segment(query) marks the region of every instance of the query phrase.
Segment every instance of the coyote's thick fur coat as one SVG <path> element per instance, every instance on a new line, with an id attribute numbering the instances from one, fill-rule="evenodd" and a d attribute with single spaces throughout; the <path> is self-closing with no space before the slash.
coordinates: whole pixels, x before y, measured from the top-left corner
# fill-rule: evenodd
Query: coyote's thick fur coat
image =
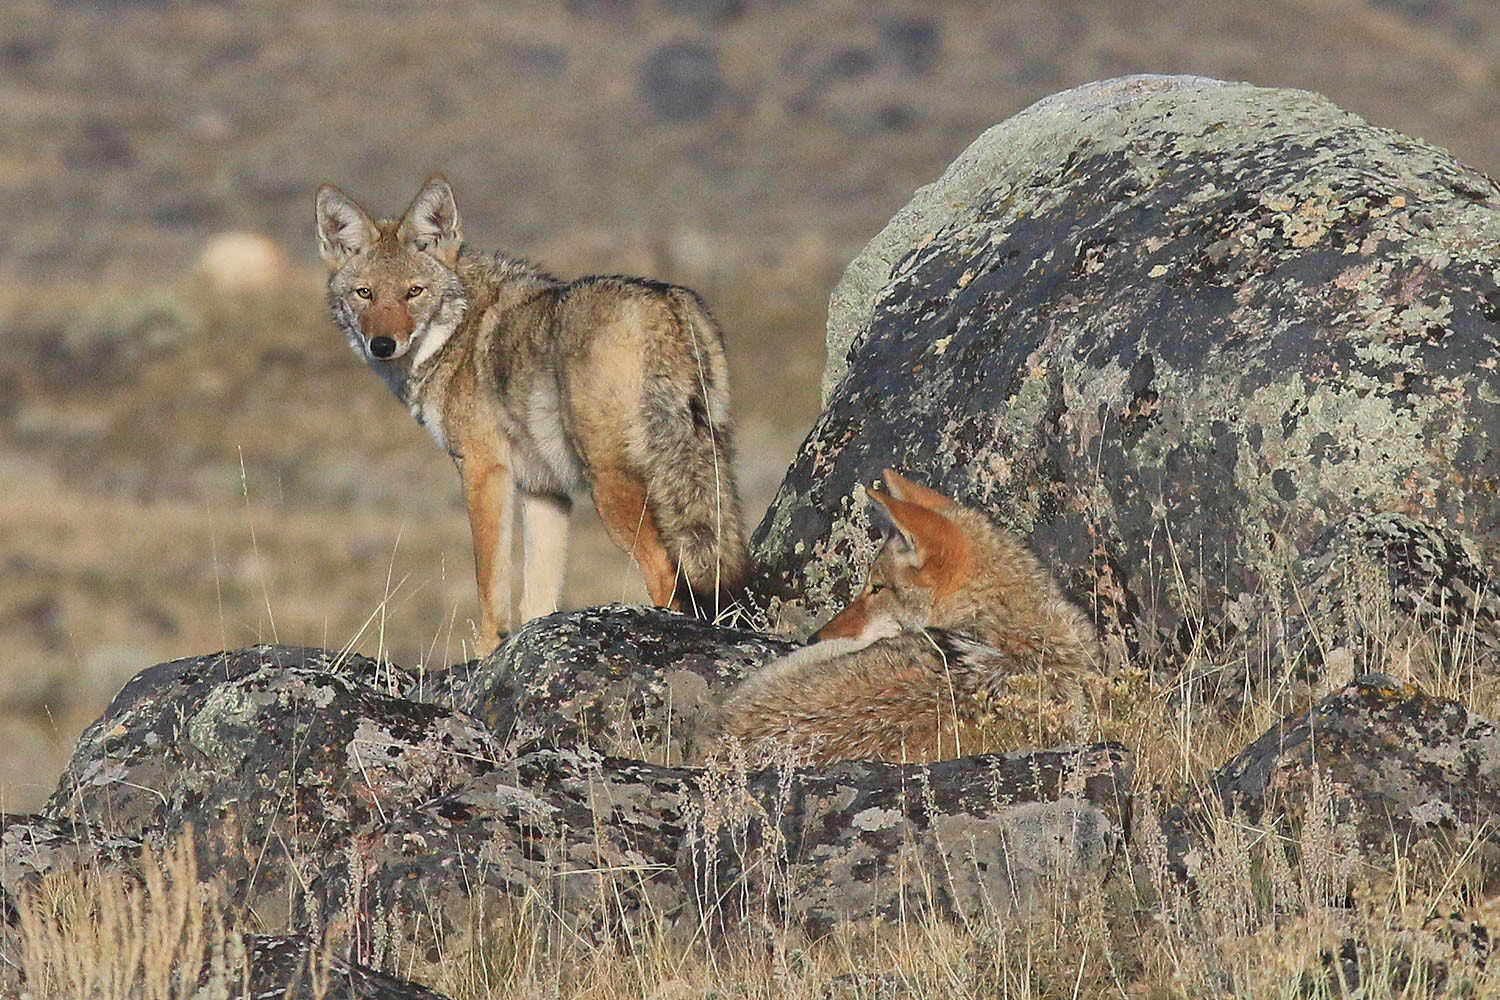
<path id="1" fill-rule="evenodd" d="M 975 751 L 973 740 L 1000 719 L 1022 732 L 1050 736 L 1074 723 L 1081 705 L 1083 678 L 1100 664 L 1094 630 L 1020 540 L 980 514 L 886 470 L 889 494 L 871 489 L 893 528 L 872 565 L 863 591 L 818 632 L 813 643 L 769 664 L 750 677 L 724 703 L 725 734 L 750 742 L 769 738 L 795 746 L 804 758 L 822 762 L 845 759 L 932 761 Z"/>
<path id="2" fill-rule="evenodd" d="M 320 251 L 329 268 L 328 299 L 335 320 L 353 347 L 455 460 L 460 472 L 473 536 L 481 615 L 481 646 L 487 651 L 511 625 L 511 502 L 518 492 L 525 551 L 520 619 L 554 611 L 560 597 L 571 495 L 588 488 L 611 539 L 640 563 L 653 602 L 712 615 L 744 582 L 746 558 L 732 464 L 727 367 L 720 330 L 696 294 L 682 287 L 627 277 L 590 277 L 563 283 L 524 261 L 499 254 L 461 251 L 461 226 L 452 191 L 442 176 L 432 176 L 400 219 L 375 221 L 337 188 L 325 184 L 316 194 Z"/>

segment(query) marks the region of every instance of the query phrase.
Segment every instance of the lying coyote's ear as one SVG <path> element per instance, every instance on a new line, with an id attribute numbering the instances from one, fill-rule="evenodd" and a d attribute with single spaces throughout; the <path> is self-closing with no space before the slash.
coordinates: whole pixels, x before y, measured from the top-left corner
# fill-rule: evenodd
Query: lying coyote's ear
<path id="1" fill-rule="evenodd" d="M 352 256 L 368 251 L 374 244 L 377 234 L 374 224 L 356 203 L 332 184 L 324 184 L 318 190 L 316 200 L 317 228 L 320 254 L 331 270 L 337 270 Z"/>
<path id="2" fill-rule="evenodd" d="M 934 511 L 944 511 L 954 504 L 951 499 L 936 491 L 916 483 L 908 479 L 891 469 L 883 469 L 883 475 L 891 495 L 900 500 Z"/>
<path id="3" fill-rule="evenodd" d="M 916 570 L 923 584 L 938 592 L 949 590 L 963 582 L 970 573 L 970 554 L 968 542 L 957 525 L 942 512 L 872 489 L 867 492 L 883 509 L 911 553 L 910 564 Z M 950 504 L 942 495 L 919 487 L 931 496 Z"/>
<path id="4" fill-rule="evenodd" d="M 461 223 L 451 187 L 442 175 L 434 174 L 428 178 L 402 218 L 398 234 L 402 242 L 410 244 L 420 252 L 424 252 L 452 268 L 456 264 L 462 240 Z"/>

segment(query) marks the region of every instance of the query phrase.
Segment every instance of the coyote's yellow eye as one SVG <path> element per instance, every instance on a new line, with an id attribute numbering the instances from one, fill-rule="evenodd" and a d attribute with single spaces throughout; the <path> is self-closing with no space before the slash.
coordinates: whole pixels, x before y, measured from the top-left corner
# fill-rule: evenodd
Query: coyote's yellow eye
<path id="1" fill-rule="evenodd" d="M 355 292 L 356 296 L 364 300 L 370 300 L 372 297 L 372 290 L 368 287 L 363 286 L 355 288 Z"/>
<path id="2" fill-rule="evenodd" d="M 425 290 L 424 286 L 413 284 L 408 290 L 406 297 L 410 299 L 417 297 L 422 294 Z"/>

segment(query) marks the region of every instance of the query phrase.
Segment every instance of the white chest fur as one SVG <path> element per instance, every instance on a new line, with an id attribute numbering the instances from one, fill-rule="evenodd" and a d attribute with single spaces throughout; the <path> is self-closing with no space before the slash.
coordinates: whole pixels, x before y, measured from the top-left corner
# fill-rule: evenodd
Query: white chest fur
<path id="1" fill-rule="evenodd" d="M 409 410 L 414 419 L 427 430 L 439 446 L 446 450 L 447 446 L 442 427 L 442 414 L 440 409 L 430 401 L 419 398 L 413 398 L 409 404 Z"/>

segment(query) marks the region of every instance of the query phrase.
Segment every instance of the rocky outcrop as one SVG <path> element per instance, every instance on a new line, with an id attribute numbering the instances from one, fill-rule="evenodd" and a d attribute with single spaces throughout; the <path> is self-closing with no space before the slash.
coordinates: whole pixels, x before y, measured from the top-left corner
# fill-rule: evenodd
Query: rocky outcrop
<path id="1" fill-rule="evenodd" d="M 1236 843 L 1266 845 L 1301 856 L 1304 867 L 1332 887 L 1365 883 L 1435 885 L 1460 881 L 1491 897 L 1500 887 L 1500 737 L 1494 724 L 1452 700 L 1435 697 L 1385 675 L 1363 675 L 1307 712 L 1283 719 L 1213 773 L 1204 791 L 1146 821 L 1137 859 L 1192 885 Z"/>
<path id="2" fill-rule="evenodd" d="M 766 601 L 815 621 L 847 598 L 874 546 L 861 494 L 888 465 L 1018 527 L 1107 631 L 1151 665 L 1171 671 L 1188 658 L 1257 665 L 1209 679 L 1229 697 L 1283 664 L 1336 674 L 1334 685 L 1379 662 L 1393 624 L 1420 638 L 1449 620 L 1472 623 L 1474 654 L 1496 667 L 1495 571 L 1499 557 L 1500 295 L 1493 264 L 1500 252 L 1500 189 L 1487 177 L 1428 145 L 1371 125 L 1312 94 L 1184 77 L 1137 77 L 1091 85 L 1046 99 L 986 133 L 894 219 L 850 267 L 832 299 L 825 409 L 752 541 Z"/>
<path id="3" fill-rule="evenodd" d="M 418 686 L 414 674 L 371 661 L 346 662 L 324 651 L 268 646 L 163 664 L 141 672 L 85 735 L 43 817 L 12 819 L 12 829 L 65 836 L 89 816 L 127 870 L 141 842 L 161 849 L 190 832 L 198 863 L 249 930 L 294 931 L 344 942 L 352 959 L 378 969 L 394 960 L 396 944 L 436 954 L 473 945 L 478 918 L 542 904 L 572 940 L 601 941 L 649 926 L 692 937 L 706 925 L 721 931 L 754 916 L 817 934 L 844 920 L 928 911 L 950 915 L 1027 912 L 1052 888 L 1098 885 L 1123 841 L 1129 821 L 1131 757 L 1120 745 L 1022 752 L 921 766 L 849 763 L 819 772 L 786 766 L 750 771 L 736 758 L 685 769 L 601 754 L 582 744 L 627 731 L 596 723 L 604 719 L 662 734 L 679 720 L 681 673 L 713 692 L 727 689 L 750 664 L 790 644 L 653 610 L 605 608 L 554 617 L 522 631 L 487 662 L 440 677 L 456 704 L 499 705 L 497 691 L 527 699 L 523 711 L 560 723 L 549 745 L 516 755 L 469 714 L 388 692 Z M 52 855 L 6 851 L 17 871 L 38 870 Z"/>
<path id="4" fill-rule="evenodd" d="M 552 931 L 580 941 L 630 940 L 651 929 L 689 939 L 706 929 L 714 933 L 737 930 L 748 920 L 820 935 L 842 921 L 927 913 L 958 919 L 1032 912 L 1051 893 L 1098 888 L 1127 832 L 1132 756 L 1117 744 L 977 757 L 925 767 L 849 762 L 816 774 L 805 769 L 671 768 L 565 749 L 537 751 L 474 780 L 460 790 L 350 839 L 342 857 L 312 888 L 327 926 L 377 928 L 386 936 L 414 933 L 416 946 L 469 947 L 473 913 L 510 914 L 541 905 L 552 915 Z M 377 963 L 381 956 L 356 950 L 358 958 Z"/>
<path id="5" fill-rule="evenodd" d="M 710 772 L 677 864 L 699 902 L 698 911 L 716 925 L 750 920 L 823 932 L 844 920 L 929 915 L 961 920 L 1033 915 L 1043 900 L 1100 887 L 1129 828 L 1133 758 L 1117 743 L 969 757 L 918 767 L 870 762 L 845 762 L 818 773 L 769 771 L 738 775 L 735 782 Z"/>

